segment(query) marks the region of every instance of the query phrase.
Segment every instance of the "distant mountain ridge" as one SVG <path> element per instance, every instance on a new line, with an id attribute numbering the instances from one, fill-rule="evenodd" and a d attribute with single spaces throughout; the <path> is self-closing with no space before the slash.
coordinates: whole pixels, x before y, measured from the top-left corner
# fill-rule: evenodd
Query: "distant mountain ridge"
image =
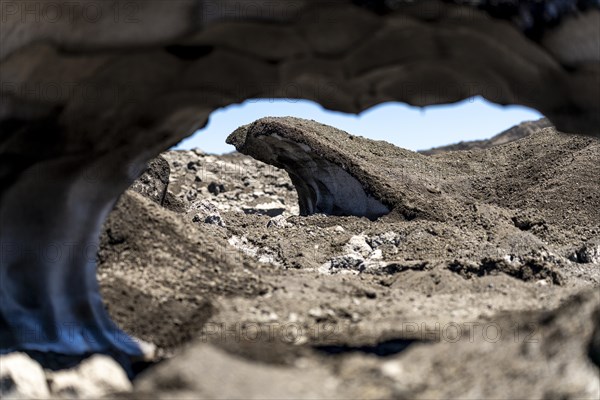
<path id="1" fill-rule="evenodd" d="M 432 155 L 446 152 L 455 151 L 479 149 L 486 149 L 495 146 L 508 143 L 528 136 L 535 131 L 554 126 L 546 117 L 535 121 L 529 121 L 523 122 L 504 131 L 496 135 L 489 139 L 461 142 L 453 144 L 420 151 L 419 152 L 426 155 Z"/>

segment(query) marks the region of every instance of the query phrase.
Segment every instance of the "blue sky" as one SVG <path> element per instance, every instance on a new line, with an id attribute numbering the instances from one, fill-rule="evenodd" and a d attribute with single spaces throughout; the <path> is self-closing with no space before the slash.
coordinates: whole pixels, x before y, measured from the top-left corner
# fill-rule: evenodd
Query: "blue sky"
<path id="1" fill-rule="evenodd" d="M 266 116 L 292 116 L 310 119 L 339 128 L 353 134 L 389 142 L 401 147 L 412 150 L 419 150 L 458 142 L 462 140 L 471 140 L 488 138 L 523 121 L 537 119 L 543 117 L 539 112 L 525 107 L 517 106 L 502 107 L 488 102 L 480 98 L 473 98 L 452 105 L 434 106 L 423 108 L 414 107 L 399 103 L 389 103 L 381 104 L 357 115 L 328 111 L 312 101 L 284 99 L 249 100 L 241 104 L 228 106 L 212 113 L 207 126 L 179 144 L 176 148 L 183 149 L 200 148 L 206 152 L 219 154 L 235 151 L 234 147 L 226 144 L 225 139 L 235 128 Z"/>

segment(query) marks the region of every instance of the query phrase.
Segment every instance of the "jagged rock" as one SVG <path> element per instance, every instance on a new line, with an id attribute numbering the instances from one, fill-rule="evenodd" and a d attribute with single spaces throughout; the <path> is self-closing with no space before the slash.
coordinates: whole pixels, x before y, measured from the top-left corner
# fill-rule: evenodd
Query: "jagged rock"
<path id="1" fill-rule="evenodd" d="M 132 390 L 132 385 L 125 372 L 118 363 L 115 362 L 113 358 L 103 355 L 94 355 L 89 358 L 84 360 L 76 367 L 68 370 L 52 371 L 47 372 L 47 376 L 52 394 L 61 398 L 71 398 L 94 399 L 113 394 L 128 392 Z"/>
<path id="2" fill-rule="evenodd" d="M 159 156 L 149 162 L 147 168 L 137 180 L 133 183 L 129 189 L 139 193 L 147 197 L 156 203 L 166 208 L 176 212 L 184 212 L 184 206 L 181 201 L 174 197 L 172 192 L 169 191 L 170 175 L 170 168 L 169 164 L 164 157 Z"/>
<path id="3" fill-rule="evenodd" d="M 149 162 L 148 167 L 136 181 L 132 185 L 130 189 L 135 191 L 149 198 L 158 204 L 163 205 L 167 194 L 169 182 L 170 172 L 169 164 L 164 158 L 159 156 Z"/>
<path id="4" fill-rule="evenodd" d="M 356 236 L 352 236 L 344 247 L 346 251 L 356 253 L 364 257 L 368 257 L 373 250 L 366 240 L 366 236 L 362 235 L 358 235 Z"/>
<path id="5" fill-rule="evenodd" d="M 43 368 L 39 364 L 24 353 L 13 353 L 0 356 L 0 396 L 4 399 L 20 399 L 43 398 L 48 398 L 50 395 Z"/>
<path id="6" fill-rule="evenodd" d="M 378 193 L 377 180 L 364 174 L 364 165 L 358 165 L 353 155 L 360 151 L 360 145 L 380 146 L 372 142 L 361 142 L 361 138 L 355 138 L 342 131 L 312 121 L 289 118 L 265 118 L 238 129 L 228 137 L 227 142 L 236 146 L 237 150 L 287 171 L 295 185 L 298 195 L 301 215 L 320 213 L 335 215 L 351 215 L 364 216 L 374 219 L 388 213 L 390 201 L 382 201 L 382 195 Z M 388 150 L 395 151 L 399 157 L 401 150 L 390 145 Z M 370 152 L 369 146 L 361 152 L 366 156 Z M 362 164 L 372 161 L 368 159 Z"/>
<path id="7" fill-rule="evenodd" d="M 193 203 L 191 207 L 191 213 L 194 213 L 192 218 L 193 222 L 200 222 L 217 225 L 222 227 L 226 226 L 216 206 L 209 201 L 203 200 L 205 201 L 201 201 Z"/>
<path id="8" fill-rule="evenodd" d="M 271 218 L 267 224 L 268 229 L 269 228 L 285 228 L 291 226 L 291 224 L 287 221 L 285 216 L 281 215 L 278 215 L 272 218 Z"/>
<path id="9" fill-rule="evenodd" d="M 587 243 L 578 250 L 575 255 L 575 261 L 582 263 L 593 263 L 600 264 L 600 241 L 597 240 L 592 242 Z"/>

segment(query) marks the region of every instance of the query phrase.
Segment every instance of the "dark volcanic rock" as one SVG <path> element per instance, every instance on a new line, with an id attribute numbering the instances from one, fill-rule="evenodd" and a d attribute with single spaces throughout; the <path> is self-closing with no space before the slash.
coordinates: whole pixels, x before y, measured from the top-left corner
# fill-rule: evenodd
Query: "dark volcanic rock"
<path id="1" fill-rule="evenodd" d="M 160 205 L 164 205 L 169 183 L 170 169 L 168 162 L 164 158 L 159 156 L 148 163 L 148 167 L 134 183 L 131 187 L 131 189 L 149 198 Z"/>
<path id="2" fill-rule="evenodd" d="M 147 168 L 142 174 L 132 185 L 130 189 L 141 194 L 158 204 L 170 210 L 177 212 L 185 212 L 185 204 L 179 199 L 173 195 L 169 188 L 171 174 L 169 164 L 164 157 L 160 156 L 149 162 Z"/>

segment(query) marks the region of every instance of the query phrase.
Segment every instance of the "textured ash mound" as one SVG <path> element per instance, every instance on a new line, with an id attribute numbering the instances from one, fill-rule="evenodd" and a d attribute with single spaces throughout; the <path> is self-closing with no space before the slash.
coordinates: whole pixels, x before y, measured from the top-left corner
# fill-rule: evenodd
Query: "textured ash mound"
<path id="1" fill-rule="evenodd" d="M 254 132 L 301 144 L 272 147 L 270 162 L 291 146 L 319 157 L 341 167 L 374 199 L 389 207 L 389 213 L 373 221 L 365 217 L 313 214 L 302 216 L 303 204 L 296 204 L 299 173 L 291 180 L 284 171 L 240 154 L 213 156 L 197 151 L 178 151 L 162 154 L 169 165 L 169 184 L 164 183 L 165 162 L 157 162 L 122 198 L 105 226 L 100 255 L 99 275 L 107 306 L 114 319 L 130 333 L 159 345 L 171 359 L 146 371 L 135 382 L 139 397 L 276 398 L 486 398 L 597 398 L 600 393 L 597 364 L 600 305 L 600 165 L 600 141 L 558 134 L 553 128 L 538 129 L 525 138 L 484 150 L 461 151 L 426 156 L 347 134 L 313 122 L 294 119 L 267 119 L 243 128 L 247 136 L 237 143 L 241 150 L 258 148 L 247 141 Z"/>

